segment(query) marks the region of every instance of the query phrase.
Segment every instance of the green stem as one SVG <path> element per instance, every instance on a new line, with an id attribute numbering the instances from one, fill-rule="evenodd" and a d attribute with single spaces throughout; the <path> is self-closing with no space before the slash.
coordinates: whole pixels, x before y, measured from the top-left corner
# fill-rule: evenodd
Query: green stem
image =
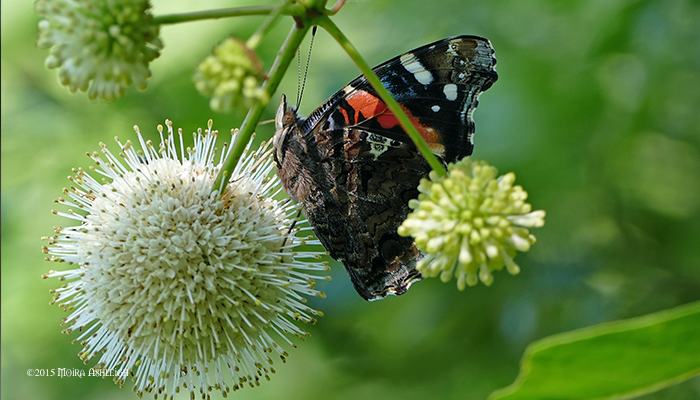
<path id="1" fill-rule="evenodd" d="M 322 27 L 331 34 L 357 65 L 384 102 L 393 113 L 402 127 L 410 137 L 431 167 L 438 175 L 443 176 L 448 175 L 442 164 L 430 149 L 400 106 L 384 86 L 372 69 L 328 16 L 325 15 L 318 19 L 318 25 Z"/>
<path id="2" fill-rule="evenodd" d="M 267 15 L 274 11 L 277 8 L 281 8 L 278 6 L 252 6 L 248 7 L 242 7 L 222 9 L 201 11 L 179 14 L 172 14 L 153 17 L 153 22 L 157 24 L 171 24 L 183 22 L 188 22 L 209 19 L 215 19 L 229 17 L 244 16 Z M 291 13 L 290 10 L 285 10 L 281 13 L 286 14 Z M 286 9 L 286 5 L 281 7 Z"/>
<path id="3" fill-rule="evenodd" d="M 250 139 L 264 110 L 269 103 L 269 99 L 276 91 L 285 73 L 295 56 L 297 49 L 311 26 L 308 20 L 301 26 L 295 24 L 282 47 L 279 51 L 263 87 L 267 94 L 268 101 L 258 100 L 248 112 L 244 121 L 239 131 L 230 153 L 224 162 L 222 167 L 217 176 L 213 187 L 216 188 L 220 187 L 221 183 L 229 181 L 235 167 Z"/>
<path id="4" fill-rule="evenodd" d="M 275 23 L 278 19 L 281 14 L 281 10 L 285 7 L 282 5 L 274 8 L 265 20 L 257 30 L 246 42 L 247 47 L 251 49 L 255 49 L 262 39 L 267 32 L 273 27 Z"/>
<path id="5" fill-rule="evenodd" d="M 337 0 L 336 4 L 329 10 L 328 9 L 327 15 L 332 16 L 336 14 L 342 7 L 345 4 L 346 0 Z"/>

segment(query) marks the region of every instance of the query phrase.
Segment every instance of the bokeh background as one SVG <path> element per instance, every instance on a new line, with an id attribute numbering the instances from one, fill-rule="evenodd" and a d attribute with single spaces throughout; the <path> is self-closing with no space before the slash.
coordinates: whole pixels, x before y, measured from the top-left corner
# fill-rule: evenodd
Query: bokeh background
<path id="1" fill-rule="evenodd" d="M 487 160 L 502 172 L 514 171 L 535 208 L 547 210 L 547 226 L 535 231 L 539 241 L 530 252 L 515 258 L 523 270 L 519 276 L 497 273 L 492 287 L 478 286 L 459 293 L 454 282 L 423 281 L 405 295 L 370 304 L 355 294 L 340 264 L 333 264 L 333 281 L 319 284 L 329 297 L 312 303 L 326 315 L 309 328 L 312 337 L 290 351 L 287 364 L 276 363 L 272 381 L 231 394 L 234 399 L 484 399 L 492 390 L 511 384 L 518 372 L 520 358 L 527 343 L 546 336 L 607 321 L 642 315 L 700 299 L 700 3 L 696 0 L 633 1 L 629 0 L 560 1 L 376 0 L 348 3 L 334 20 L 372 65 L 447 35 L 474 34 L 490 38 L 496 50 L 500 80 L 483 96 L 475 117 L 477 125 L 475 158 Z M 36 49 L 37 21 L 32 1 L 2 1 L 2 399 L 135 399 L 129 387 L 121 390 L 109 380 L 94 378 L 38 378 L 25 375 L 28 368 L 88 368 L 76 357 L 80 347 L 59 331 L 63 310 L 48 304 L 57 280 L 41 280 L 41 274 L 61 266 L 45 262 L 40 237 L 52 234 L 52 226 L 71 223 L 50 213 L 72 167 L 91 165 L 84 153 L 98 149 L 100 140 L 113 146 L 113 137 L 133 138 L 133 124 L 155 139 L 155 126 L 168 118 L 190 133 L 211 118 L 222 132 L 241 125 L 243 115 L 213 113 L 190 81 L 195 66 L 226 35 L 249 36 L 262 18 L 252 17 L 188 23 L 162 28 L 165 50 L 152 65 L 153 76 L 145 93 L 130 89 L 126 97 L 113 103 L 90 102 L 84 94 L 72 95 L 57 83 L 56 73 L 42 67 L 47 52 Z M 307 113 L 356 76 L 359 71 L 325 32 L 319 31 L 313 50 L 301 113 Z M 155 0 L 154 15 L 258 3 L 253 1 L 219 1 L 199 2 Z M 695 378 L 642 399 L 700 399 L 700 380 Z M 259 51 L 268 69 L 292 22 L 285 19 L 265 40 Z M 281 90 L 295 99 L 298 71 L 290 70 Z M 275 128 L 270 124 L 258 128 L 259 136 L 269 138 Z M 275 99 L 263 118 L 274 118 Z"/>

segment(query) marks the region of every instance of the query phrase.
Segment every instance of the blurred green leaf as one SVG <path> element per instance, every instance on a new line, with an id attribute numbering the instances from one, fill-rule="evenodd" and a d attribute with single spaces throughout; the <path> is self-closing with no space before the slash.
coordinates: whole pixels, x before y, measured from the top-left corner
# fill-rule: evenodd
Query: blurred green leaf
<path id="1" fill-rule="evenodd" d="M 615 399 L 632 398 L 676 384 L 700 373 L 700 301 L 688 305 L 632 319 L 613 322 L 548 337 L 532 344 L 527 348 L 521 364 L 521 372 L 513 385 L 490 394 L 489 400 L 562 399 Z"/>

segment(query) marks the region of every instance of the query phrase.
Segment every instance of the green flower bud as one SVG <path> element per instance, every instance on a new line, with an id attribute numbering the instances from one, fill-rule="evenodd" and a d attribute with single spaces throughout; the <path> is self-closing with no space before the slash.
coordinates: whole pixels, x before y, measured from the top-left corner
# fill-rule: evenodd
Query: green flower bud
<path id="1" fill-rule="evenodd" d="M 51 50 L 45 64 L 48 69 L 58 69 L 59 82 L 73 92 L 79 90 L 87 93 L 92 100 L 96 98 L 111 100 L 122 97 L 129 86 L 133 84 L 141 90 L 146 88 L 148 79 L 151 75 L 149 63 L 158 57 L 163 46 L 159 36 L 159 26 L 152 23 L 152 15 L 148 12 L 151 4 L 143 0 L 107 0 L 98 2 L 86 0 L 39 0 L 36 4 L 36 13 L 45 18 L 39 22 L 40 36 L 37 44 L 39 48 Z"/>
<path id="2" fill-rule="evenodd" d="M 517 251 L 528 251 L 536 240 L 528 228 L 544 226 L 545 211 L 531 211 L 532 207 L 526 202 L 527 194 L 521 186 L 514 186 L 515 174 L 511 172 L 497 178 L 497 170 L 483 161 L 476 161 L 466 158 L 448 166 L 448 177 L 440 177 L 432 171 L 429 179 L 423 179 L 418 188 L 420 193 L 417 200 L 409 201 L 409 207 L 414 210 L 397 230 L 400 235 L 414 237 L 417 247 L 427 255 L 416 266 L 427 277 L 439 277 L 446 282 L 456 275 L 458 288 L 463 291 L 466 286 L 473 286 L 480 280 L 488 286 L 493 282 L 493 271 L 505 268 L 511 274 L 518 274 L 521 268 L 512 260 Z"/>
<path id="3" fill-rule="evenodd" d="M 244 42 L 236 38 L 228 38 L 216 47 L 211 55 L 206 58 L 198 67 L 193 77 L 196 87 L 201 94 L 211 96 L 210 107 L 216 111 L 225 112 L 234 109 L 246 109 L 251 107 L 255 101 L 270 101 L 266 91 L 261 88 L 263 74 L 260 61 L 254 51 L 247 47 Z"/>

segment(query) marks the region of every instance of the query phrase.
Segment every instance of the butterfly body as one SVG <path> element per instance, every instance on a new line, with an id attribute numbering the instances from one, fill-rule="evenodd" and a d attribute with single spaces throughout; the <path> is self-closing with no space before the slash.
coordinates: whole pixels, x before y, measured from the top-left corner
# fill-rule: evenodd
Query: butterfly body
<path id="1" fill-rule="evenodd" d="M 300 203 L 318 238 L 334 259 L 342 261 L 358 293 L 366 300 L 380 299 L 389 294 L 403 294 L 421 276 L 414 266 L 423 255 L 415 246 L 412 238 L 398 235 L 397 230 L 409 212 L 408 201 L 417 197 L 420 179 L 428 176 L 430 167 L 388 108 L 364 76 L 360 76 L 333 96 L 305 119 L 299 117 L 294 109 L 288 108 L 284 95 L 276 116 L 275 159 L 279 176 L 287 193 Z M 446 39 L 424 46 L 390 60 L 373 69 L 382 82 L 399 103 L 428 145 L 444 164 L 471 155 L 473 147 L 472 137 L 474 130 L 472 115 L 480 93 L 489 88 L 497 79 L 493 49 L 487 39 L 472 36 L 462 36 Z"/>

